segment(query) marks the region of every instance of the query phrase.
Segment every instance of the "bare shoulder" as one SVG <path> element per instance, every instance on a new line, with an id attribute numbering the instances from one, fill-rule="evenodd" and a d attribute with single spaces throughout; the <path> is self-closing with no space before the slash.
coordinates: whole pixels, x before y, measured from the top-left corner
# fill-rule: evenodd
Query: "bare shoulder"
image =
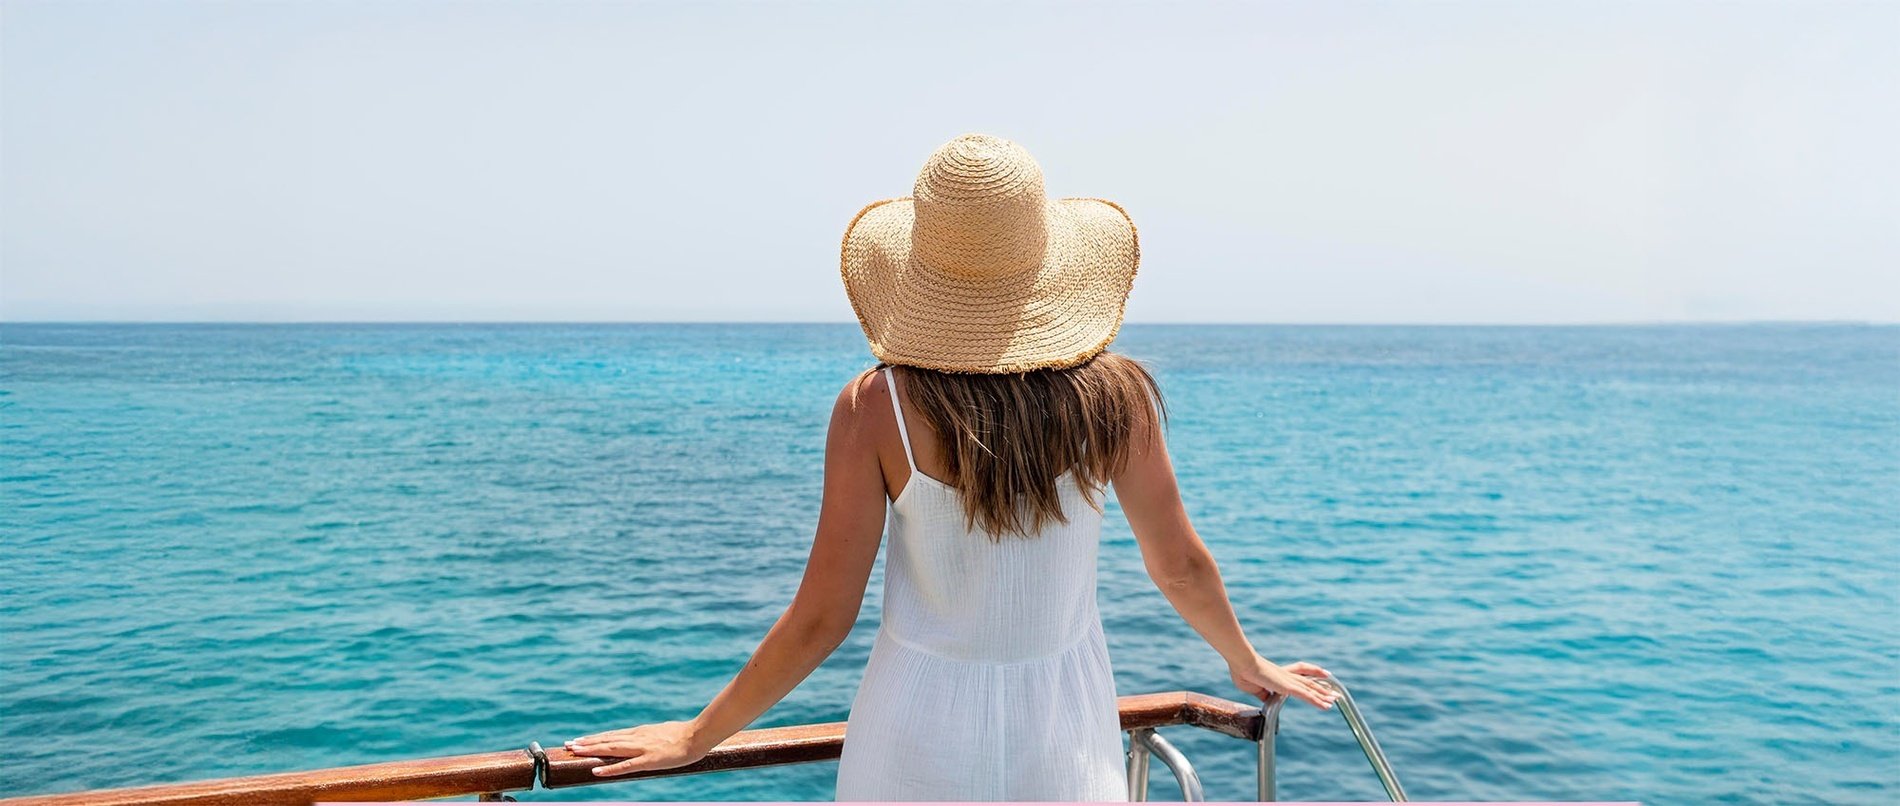
<path id="1" fill-rule="evenodd" d="M 833 411 L 833 422 L 848 423 L 861 426 L 867 426 L 879 421 L 878 412 L 889 409 L 889 391 L 884 374 L 872 368 L 859 373 L 847 381 L 837 396 Z"/>

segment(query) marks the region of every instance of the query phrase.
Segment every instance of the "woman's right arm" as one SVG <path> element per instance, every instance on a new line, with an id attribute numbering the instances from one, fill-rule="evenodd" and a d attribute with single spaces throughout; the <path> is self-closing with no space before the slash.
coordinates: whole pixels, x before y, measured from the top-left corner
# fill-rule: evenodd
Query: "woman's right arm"
<path id="1" fill-rule="evenodd" d="M 1147 573 L 1178 613 L 1224 658 L 1237 687 L 1264 701 L 1270 692 L 1292 696 L 1321 708 L 1330 708 L 1337 694 L 1311 679 L 1327 674 L 1321 667 L 1302 662 L 1282 667 L 1260 656 L 1245 636 L 1237 620 L 1213 556 L 1193 528 L 1183 505 L 1160 424 L 1152 421 L 1134 431 L 1127 464 L 1113 483 L 1119 502 L 1136 537 Z"/>

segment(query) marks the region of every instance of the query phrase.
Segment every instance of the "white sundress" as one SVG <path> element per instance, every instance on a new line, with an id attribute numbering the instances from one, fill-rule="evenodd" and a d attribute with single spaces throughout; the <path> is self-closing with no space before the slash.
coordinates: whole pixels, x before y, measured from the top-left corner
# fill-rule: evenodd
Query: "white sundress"
<path id="1" fill-rule="evenodd" d="M 885 370 L 911 474 L 904 488 L 891 504 L 881 624 L 850 711 L 837 776 L 837 801 L 1128 801 L 1126 764 L 1113 677 L 1096 598 L 1096 562 L 1102 514 L 1084 500 L 1072 473 L 1058 479 L 1066 523 L 1051 523 L 1032 539 L 1010 536 L 998 543 L 966 528 L 958 491 L 917 471 L 893 376 Z"/>

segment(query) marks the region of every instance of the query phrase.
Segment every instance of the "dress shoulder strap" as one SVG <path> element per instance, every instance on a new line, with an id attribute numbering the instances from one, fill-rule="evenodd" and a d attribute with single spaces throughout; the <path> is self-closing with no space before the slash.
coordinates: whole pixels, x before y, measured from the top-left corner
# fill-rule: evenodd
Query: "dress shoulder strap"
<path id="1" fill-rule="evenodd" d="M 884 371 L 887 383 L 887 389 L 891 398 L 908 466 L 914 474 L 917 469 L 908 434 L 896 383 L 894 374 L 889 366 Z"/>

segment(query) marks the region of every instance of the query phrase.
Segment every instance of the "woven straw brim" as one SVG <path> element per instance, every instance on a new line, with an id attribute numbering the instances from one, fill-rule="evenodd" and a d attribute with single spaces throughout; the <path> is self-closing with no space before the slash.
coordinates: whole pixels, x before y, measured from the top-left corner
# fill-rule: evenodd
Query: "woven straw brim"
<path id="1" fill-rule="evenodd" d="M 1067 198 L 1047 204 L 1048 239 L 1041 268 L 997 277 L 977 278 L 957 275 L 929 265 L 912 255 L 913 200 L 907 197 L 873 203 L 862 210 L 848 228 L 842 245 L 841 270 L 846 290 L 875 356 L 882 362 L 951 372 L 1004 373 L 1077 366 L 1104 350 L 1118 332 L 1140 258 L 1135 224 L 1118 204 L 1099 199 Z"/>

